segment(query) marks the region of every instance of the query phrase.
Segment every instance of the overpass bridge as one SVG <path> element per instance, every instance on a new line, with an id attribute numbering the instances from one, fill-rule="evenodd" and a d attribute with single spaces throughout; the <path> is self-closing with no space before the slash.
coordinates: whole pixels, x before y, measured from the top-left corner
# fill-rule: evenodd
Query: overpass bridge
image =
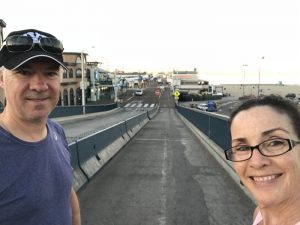
<path id="1" fill-rule="evenodd" d="M 162 94 L 159 102 L 161 106 L 156 115 L 147 122 L 142 127 L 102 168 L 95 172 L 90 180 L 77 191 L 81 207 L 82 225 L 202 225 L 242 225 L 251 224 L 253 211 L 255 206 L 253 202 L 243 191 L 213 155 L 206 142 L 192 131 L 188 122 L 179 115 L 170 94 L 166 91 Z M 79 129 L 86 133 L 85 129 L 92 130 L 99 129 L 101 124 L 116 123 L 123 119 L 120 115 L 127 115 L 123 112 L 119 113 L 119 109 L 105 114 L 80 120 L 67 122 L 60 121 L 65 129 L 67 136 L 71 137 L 73 132 Z M 132 110 L 128 116 L 132 116 L 138 110 Z"/>

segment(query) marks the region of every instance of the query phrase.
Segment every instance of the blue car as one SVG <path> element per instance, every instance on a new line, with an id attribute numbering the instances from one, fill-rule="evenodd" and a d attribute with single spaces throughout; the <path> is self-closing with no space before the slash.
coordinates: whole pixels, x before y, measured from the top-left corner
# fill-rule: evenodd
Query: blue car
<path id="1" fill-rule="evenodd" d="M 207 103 L 207 107 L 206 111 L 211 112 L 216 112 L 217 110 L 217 106 L 215 102 L 213 101 L 208 101 Z"/>

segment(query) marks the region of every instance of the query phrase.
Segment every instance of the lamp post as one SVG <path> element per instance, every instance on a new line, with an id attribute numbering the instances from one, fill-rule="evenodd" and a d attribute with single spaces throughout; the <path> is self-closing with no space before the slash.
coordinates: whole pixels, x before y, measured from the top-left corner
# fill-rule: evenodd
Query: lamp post
<path id="1" fill-rule="evenodd" d="M 84 75 L 84 59 L 83 55 L 84 57 L 83 51 L 81 51 L 81 71 L 82 75 L 81 73 L 82 79 L 81 83 L 82 87 L 81 85 L 82 93 L 82 102 L 83 110 L 83 114 L 85 114 L 85 90 Z"/>
<path id="2" fill-rule="evenodd" d="M 244 67 L 244 71 L 243 84 L 243 97 L 245 94 L 245 89 L 244 91 L 245 81 L 245 67 L 249 65 L 246 64 L 241 65 Z"/>
<path id="3" fill-rule="evenodd" d="M 257 89 L 258 87 L 257 93 L 257 97 L 259 97 L 260 93 L 260 80 L 261 66 L 261 60 L 265 58 L 264 56 L 260 58 L 262 59 L 259 61 L 259 73 L 258 82 Z"/>
<path id="4" fill-rule="evenodd" d="M 117 70 L 118 69 L 115 69 L 114 74 L 114 82 L 112 83 L 114 83 L 113 87 L 114 85 L 114 89 L 115 97 L 114 102 L 117 103 L 118 101 L 118 88 L 116 80 Z"/>

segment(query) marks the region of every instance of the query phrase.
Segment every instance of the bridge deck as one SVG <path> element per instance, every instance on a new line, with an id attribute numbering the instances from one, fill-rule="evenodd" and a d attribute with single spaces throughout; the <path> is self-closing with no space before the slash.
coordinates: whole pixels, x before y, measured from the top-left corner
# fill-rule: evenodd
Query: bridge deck
<path id="1" fill-rule="evenodd" d="M 180 119 L 177 115 L 171 103 L 163 103 L 164 100 L 169 101 L 167 92 L 161 99 L 161 104 L 167 108 L 162 108 L 157 116 L 152 120 L 93 178 L 91 182 L 78 193 L 81 206 L 83 225 L 167 225 L 197 225 L 201 224 L 206 225 L 210 224 L 215 225 L 232 225 L 251 224 L 252 213 L 255 206 L 205 148 L 199 140 Z"/>

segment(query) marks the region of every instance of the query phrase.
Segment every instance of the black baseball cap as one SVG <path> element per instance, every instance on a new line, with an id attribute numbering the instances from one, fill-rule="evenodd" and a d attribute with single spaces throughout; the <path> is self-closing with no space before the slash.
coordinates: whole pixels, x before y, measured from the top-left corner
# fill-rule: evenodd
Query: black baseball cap
<path id="1" fill-rule="evenodd" d="M 63 55 L 62 57 L 63 50 L 63 46 L 61 42 L 54 36 L 48 33 L 41 31 L 33 29 L 27 29 L 25 30 L 15 31 L 8 34 L 0 51 L 0 67 L 3 66 L 10 70 L 14 70 L 25 63 L 31 60 L 36 58 L 43 57 L 51 59 L 56 62 L 60 65 L 67 70 L 67 68 L 63 61 Z"/>

